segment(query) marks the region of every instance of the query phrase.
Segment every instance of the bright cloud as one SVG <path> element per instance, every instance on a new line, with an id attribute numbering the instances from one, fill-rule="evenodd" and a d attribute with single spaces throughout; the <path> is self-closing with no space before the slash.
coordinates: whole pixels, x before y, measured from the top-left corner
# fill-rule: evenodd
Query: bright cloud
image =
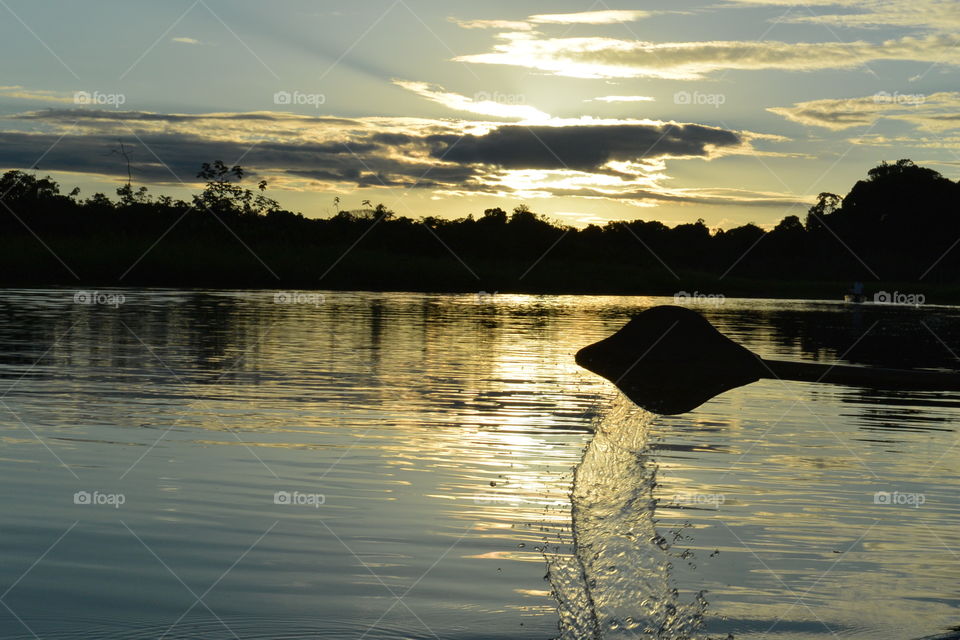
<path id="1" fill-rule="evenodd" d="M 536 23 L 559 24 L 611 24 L 635 21 L 649 16 L 650 12 L 638 10 L 601 10 L 575 13 L 553 14 L 537 14 L 529 17 L 530 21 Z"/>
<path id="2" fill-rule="evenodd" d="M 61 103 L 74 103 L 74 96 L 69 96 L 56 92 L 44 90 L 32 90 L 16 85 L 11 86 L 0 86 L 0 97 L 11 98 L 21 100 Z"/>
<path id="3" fill-rule="evenodd" d="M 880 92 L 872 96 L 838 99 L 824 99 L 802 102 L 789 107 L 771 107 L 766 110 L 782 116 L 793 122 L 836 130 L 872 125 L 881 119 L 886 119 L 903 121 L 930 131 L 943 131 L 960 128 L 960 92 L 940 92 L 929 95 L 906 93 Z"/>
<path id="4" fill-rule="evenodd" d="M 491 94 L 487 92 L 479 92 L 472 98 L 455 93 L 446 91 L 441 87 L 423 82 L 414 82 L 398 80 L 394 80 L 394 84 L 409 90 L 423 97 L 457 111 L 473 113 L 499 118 L 514 118 L 526 121 L 540 121 L 549 119 L 550 115 L 531 106 L 523 104 L 524 100 L 520 95 L 507 95 Z"/>
<path id="5" fill-rule="evenodd" d="M 603 102 L 608 103 L 618 103 L 641 102 L 651 102 L 655 101 L 655 97 L 645 96 L 625 96 L 611 95 L 609 96 L 605 96 L 597 97 L 587 101 Z"/>
<path id="6" fill-rule="evenodd" d="M 523 21 L 495 20 L 461 20 L 453 19 L 460 27 L 468 29 L 496 29 L 506 31 L 529 31 L 534 28 L 530 23 Z"/>
<path id="7" fill-rule="evenodd" d="M 875 60 L 905 60 L 949 64 L 959 63 L 957 56 L 944 56 L 955 44 L 955 38 L 943 34 L 887 40 L 878 44 L 864 41 L 846 42 L 790 43 L 775 41 L 720 41 L 656 43 L 600 37 L 546 38 L 524 33 L 499 34 L 501 42 L 495 45 L 492 52 L 460 56 L 455 60 L 470 63 L 519 66 L 564 76 L 583 78 L 626 78 L 699 79 L 715 71 L 775 69 L 798 71 L 857 68 Z"/>
<path id="8" fill-rule="evenodd" d="M 601 10 L 572 13 L 550 14 L 537 14 L 529 16 L 526 20 L 519 21 L 491 19 L 487 20 L 453 20 L 461 27 L 471 29 L 497 29 L 503 31 L 532 31 L 539 24 L 556 24 L 561 25 L 584 24 L 593 25 L 612 24 L 635 21 L 650 16 L 650 12 L 638 10 Z"/>
<path id="9" fill-rule="evenodd" d="M 916 149 L 927 149 L 947 151 L 951 157 L 956 157 L 956 149 L 960 147 L 960 135 L 926 135 L 894 136 L 878 134 L 868 134 L 861 136 L 856 136 L 846 139 L 849 143 L 860 146 L 901 149 L 907 148 Z M 925 159 L 916 161 L 919 165 L 936 164 L 954 166 L 951 161 Z"/>
<path id="10" fill-rule="evenodd" d="M 953 0 L 913 0 L 906 2 L 899 0 L 810 0 L 802 2 L 795 0 L 728 0 L 728 4 L 746 6 L 796 6 L 801 7 L 817 5 L 830 8 L 825 11 L 819 10 L 815 13 L 802 10 L 778 18 L 778 22 L 823 24 L 832 27 L 863 28 L 888 27 L 918 27 L 941 31 L 954 31 L 960 27 L 960 4 Z"/>

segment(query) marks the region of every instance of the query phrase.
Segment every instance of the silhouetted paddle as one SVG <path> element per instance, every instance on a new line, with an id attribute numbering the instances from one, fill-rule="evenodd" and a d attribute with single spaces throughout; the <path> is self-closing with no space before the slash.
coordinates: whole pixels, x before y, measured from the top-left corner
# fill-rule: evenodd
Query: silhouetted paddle
<path id="1" fill-rule="evenodd" d="M 723 392 L 766 378 L 900 390 L 960 390 L 960 373 L 876 368 L 765 360 L 723 335 L 700 314 L 690 309 L 674 306 L 658 306 L 640 313 L 614 335 L 582 349 L 576 354 L 576 362 L 581 366 L 610 380 L 637 405 L 652 412 L 669 415 L 690 411 Z"/>

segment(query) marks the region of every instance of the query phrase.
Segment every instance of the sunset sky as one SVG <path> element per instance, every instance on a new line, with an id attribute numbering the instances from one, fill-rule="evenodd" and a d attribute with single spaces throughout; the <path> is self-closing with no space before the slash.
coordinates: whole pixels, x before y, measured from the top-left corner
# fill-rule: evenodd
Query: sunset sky
<path id="1" fill-rule="evenodd" d="M 819 191 L 845 192 L 881 160 L 910 158 L 956 179 L 960 173 L 960 4 L 954 0 L 811 0 L 800 5 L 786 0 L 737 0 L 648 2 L 352 0 L 169 0 L 162 2 L 0 0 L 0 168 L 40 168 L 67 188 L 113 193 L 126 179 L 126 164 L 114 151 L 121 143 L 130 148 L 134 183 L 181 198 L 196 188 L 194 175 L 203 161 L 239 163 L 271 182 L 271 194 L 286 207 L 313 216 L 331 215 L 335 195 L 345 208 L 358 208 L 363 200 L 382 202 L 401 215 L 457 217 L 525 202 L 533 209 L 570 224 L 641 218 L 674 224 L 703 218 L 712 228 L 754 222 L 769 227 L 788 214 L 803 215 Z"/>

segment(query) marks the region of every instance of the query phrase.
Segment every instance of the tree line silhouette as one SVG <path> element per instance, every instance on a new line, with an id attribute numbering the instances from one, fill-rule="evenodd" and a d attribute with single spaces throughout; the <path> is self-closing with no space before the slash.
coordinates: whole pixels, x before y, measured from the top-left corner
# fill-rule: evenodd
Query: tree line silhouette
<path id="1" fill-rule="evenodd" d="M 365 200 L 360 209 L 340 210 L 340 198 L 335 198 L 336 215 L 316 220 L 288 210 L 266 195 L 267 181 L 247 188 L 245 169 L 220 162 L 204 163 L 197 177 L 206 185 L 188 201 L 153 195 L 127 181 L 112 199 L 99 192 L 83 200 L 77 188 L 64 195 L 53 179 L 14 169 L 0 177 L 0 284 L 114 285 L 342 288 L 401 290 L 668 294 L 696 289 L 734 295 L 837 297 L 851 281 L 910 284 L 917 290 L 933 287 L 951 297 L 960 292 L 960 216 L 956 210 L 960 185 L 933 170 L 902 160 L 875 167 L 844 196 L 822 192 L 803 218 L 789 214 L 769 232 L 752 223 L 727 230 L 711 230 L 701 221 L 669 227 L 657 221 L 610 222 L 578 229 L 553 221 L 521 204 L 509 211 L 496 207 L 455 220 L 429 216 L 415 220 Z"/>

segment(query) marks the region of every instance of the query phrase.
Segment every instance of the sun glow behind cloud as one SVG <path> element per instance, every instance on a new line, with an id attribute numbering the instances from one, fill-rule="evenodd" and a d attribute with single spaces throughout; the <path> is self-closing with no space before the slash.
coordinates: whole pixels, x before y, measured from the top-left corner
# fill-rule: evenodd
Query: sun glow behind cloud
<path id="1" fill-rule="evenodd" d="M 452 110 L 502 118 L 514 118 L 525 121 L 534 122 L 548 120 L 550 115 L 532 106 L 495 100 L 493 96 L 484 92 L 480 92 L 473 98 L 446 91 L 440 87 L 423 82 L 414 82 L 398 80 L 394 80 L 394 84 L 411 91 L 427 99 L 445 106 Z"/>
<path id="2" fill-rule="evenodd" d="M 645 96 L 633 96 L 611 95 L 609 96 L 602 96 L 587 100 L 585 101 L 589 102 L 622 103 L 635 102 L 651 102 L 655 101 L 655 97 Z"/>
<path id="3" fill-rule="evenodd" d="M 647 11 L 639 10 L 600 10 L 571 13 L 547 14 L 537 14 L 531 15 L 524 20 L 507 20 L 489 19 L 463 20 L 451 18 L 455 23 L 464 28 L 473 29 L 495 29 L 507 31 L 533 31 L 537 25 L 603 25 L 630 22 L 648 17 L 653 14 Z"/>
<path id="4" fill-rule="evenodd" d="M 554 14 L 536 14 L 529 17 L 529 22 L 545 24 L 560 24 L 564 25 L 577 24 L 600 25 L 635 21 L 650 16 L 650 12 L 639 10 L 600 10 L 574 13 Z"/>
<path id="5" fill-rule="evenodd" d="M 652 42 L 602 37 L 570 37 L 550 38 L 522 32 L 509 32 L 498 34 L 499 41 L 491 52 L 457 56 L 455 61 L 491 65 L 518 66 L 568 77 L 587 79 L 651 78 L 677 80 L 696 80 L 721 70 L 759 70 L 812 71 L 830 69 L 856 69 L 876 60 L 904 60 L 957 64 L 957 60 L 944 60 L 944 51 L 955 45 L 955 38 L 941 34 L 919 38 L 909 37 L 877 43 L 863 41 L 841 42 L 792 43 L 773 41 Z"/>

